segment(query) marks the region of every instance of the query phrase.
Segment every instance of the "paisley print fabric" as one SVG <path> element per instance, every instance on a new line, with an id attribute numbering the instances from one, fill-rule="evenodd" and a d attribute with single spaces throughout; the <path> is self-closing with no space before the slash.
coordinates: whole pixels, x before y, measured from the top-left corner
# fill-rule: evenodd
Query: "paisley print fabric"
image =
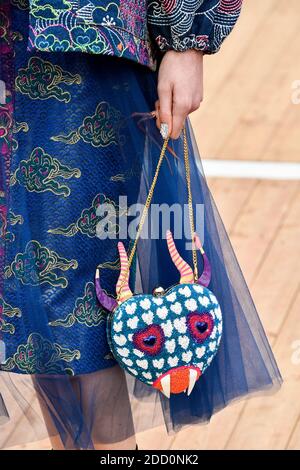
<path id="1" fill-rule="evenodd" d="M 209 53 L 214 53 L 219 49 L 222 42 L 231 31 L 239 16 L 242 0 L 116 0 L 112 1 L 96 0 L 30 0 L 30 20 L 29 49 L 38 49 L 46 51 L 74 51 L 101 54 L 114 55 L 136 61 L 153 69 L 156 68 L 159 52 L 171 49 L 182 51 L 192 48 Z M 27 0 L 14 0 L 24 9 Z"/>

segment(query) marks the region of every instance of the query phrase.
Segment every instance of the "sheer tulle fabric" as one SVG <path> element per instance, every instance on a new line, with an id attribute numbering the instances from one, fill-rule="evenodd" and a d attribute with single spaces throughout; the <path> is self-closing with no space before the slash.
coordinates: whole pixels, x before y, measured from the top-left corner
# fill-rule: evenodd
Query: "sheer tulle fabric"
<path id="1" fill-rule="evenodd" d="M 211 416 L 234 400 L 260 391 L 277 389 L 281 382 L 281 377 L 254 305 L 205 179 L 197 146 L 189 121 L 187 129 L 195 213 L 200 212 L 200 232 L 205 249 L 212 266 L 212 279 L 210 287 L 219 300 L 223 312 L 224 330 L 219 352 L 209 368 L 196 384 L 190 397 L 184 394 L 174 395 L 169 400 L 158 392 L 126 375 L 111 358 L 100 360 L 97 356 L 97 346 L 102 358 L 108 351 L 104 325 L 95 328 L 92 336 L 86 325 L 79 324 L 76 334 L 72 336 L 72 328 L 55 329 L 49 325 L 49 303 L 42 288 L 28 289 L 24 300 L 24 293 L 16 281 L 5 278 L 4 273 L 12 249 L 9 241 L 3 241 L 1 261 L 1 296 L 8 304 L 22 305 L 23 318 L 8 318 L 21 342 L 28 333 L 28 325 L 52 345 L 59 342 L 82 350 L 81 359 L 73 367 L 73 376 L 66 366 L 67 352 L 56 357 L 55 370 L 46 370 L 50 357 L 41 353 L 35 359 L 38 367 L 25 371 L 15 369 L 11 372 L 0 366 L 0 448 L 41 440 L 48 435 L 59 436 L 65 449 L 92 449 L 101 444 L 108 445 L 128 440 L 128 447 L 135 447 L 134 434 L 163 424 L 169 432 L 177 432 L 185 425 L 207 422 Z M 15 91 L 14 82 L 18 69 L 32 56 L 26 50 L 27 13 L 12 7 L 5 1 L 0 12 L 8 22 L 9 32 L 21 30 L 24 37 L 23 44 L 11 39 L 7 44 L 1 43 L 0 73 L 7 86 L 7 96 L 12 98 L 11 104 L 0 105 L 2 115 L 9 115 L 16 122 L 26 121 L 29 114 L 33 117 L 28 133 L 12 134 L 13 128 L 8 126 L 8 138 L 2 146 L 1 188 L 3 200 L 2 211 L 4 216 L 15 208 L 9 184 L 10 169 L 31 152 L 33 147 L 43 144 L 43 134 L 52 125 L 54 136 L 58 122 L 69 129 L 85 115 L 90 113 L 91 100 L 105 101 L 121 111 L 123 118 L 116 134 L 116 143 L 113 152 L 106 147 L 79 144 L 80 151 L 72 144 L 54 143 L 57 158 L 69 156 L 71 161 L 89 159 L 90 179 L 83 180 L 76 204 L 93 188 L 93 192 L 102 192 L 108 175 L 115 174 L 120 183 L 114 195 L 128 195 L 128 204 L 145 201 L 163 142 L 150 113 L 157 98 L 156 92 L 157 74 L 143 67 L 125 60 L 79 54 L 56 54 L 38 53 L 33 55 L 53 62 L 75 74 L 78 70 L 86 82 L 77 92 L 72 90 L 72 100 L 59 109 L 55 100 L 33 100 L 26 105 L 23 95 Z M 158 284 L 166 288 L 178 282 L 178 274 L 170 260 L 162 228 L 159 239 L 142 238 L 139 242 L 135 275 L 132 279 L 136 291 L 151 292 Z M 184 206 L 187 200 L 183 155 L 183 140 L 171 141 L 154 194 L 153 203 Z M 107 259 L 113 261 L 117 258 L 116 240 L 102 241 L 98 239 L 87 242 L 70 237 L 56 243 L 66 243 L 70 254 L 82 250 L 86 259 L 85 270 L 81 275 L 92 281 L 97 264 Z M 26 234 L 43 232 L 45 219 L 51 208 L 45 197 L 39 216 L 23 225 L 21 235 L 13 240 L 15 253 L 23 251 Z M 118 269 L 103 269 L 104 288 L 113 295 Z M 190 235 L 186 232 L 186 237 L 176 239 L 177 247 L 183 257 L 191 263 L 191 252 L 185 244 Z M 11 335 L 1 330 L 1 339 L 6 343 L 9 358 L 15 352 Z M 22 198 L 17 203 L 30 219 L 30 209 Z M 103 167 L 99 175 L 99 165 L 109 156 L 110 166 Z M 65 297 L 70 296 L 73 283 L 65 290 Z M 171 216 L 169 228 L 174 229 L 174 220 Z M 91 347 L 93 358 L 86 352 Z M 147 229 L 152 229 L 150 217 Z M 66 212 L 70 206 L 64 201 Z M 9 320 L 3 314 L 0 319 Z"/>

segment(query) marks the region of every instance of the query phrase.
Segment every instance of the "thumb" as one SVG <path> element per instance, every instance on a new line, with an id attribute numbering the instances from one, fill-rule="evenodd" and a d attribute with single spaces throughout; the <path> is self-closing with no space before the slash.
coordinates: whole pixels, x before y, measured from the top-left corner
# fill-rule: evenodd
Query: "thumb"
<path id="1" fill-rule="evenodd" d="M 159 118 L 161 131 L 165 132 L 165 135 L 161 134 L 164 138 L 171 134 L 172 130 L 172 101 L 173 95 L 171 85 L 162 87 L 158 87 L 159 107 Z"/>

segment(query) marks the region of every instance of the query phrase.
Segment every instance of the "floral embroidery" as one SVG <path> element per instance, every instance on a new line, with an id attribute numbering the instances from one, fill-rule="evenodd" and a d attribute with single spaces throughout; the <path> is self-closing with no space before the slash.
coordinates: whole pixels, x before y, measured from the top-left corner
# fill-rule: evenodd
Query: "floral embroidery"
<path id="1" fill-rule="evenodd" d="M 195 49 L 204 51 L 210 53 L 216 52 L 220 47 L 222 42 L 226 38 L 233 28 L 239 16 L 241 8 L 242 0 L 150 0 L 148 6 L 148 23 L 151 33 L 159 47 L 163 52 L 171 49 L 182 51 L 189 49 Z"/>
<path id="2" fill-rule="evenodd" d="M 71 237 L 80 232 L 84 235 L 86 235 L 91 238 L 98 236 L 100 238 L 102 233 L 109 234 L 118 233 L 119 226 L 115 223 L 117 218 L 126 213 L 127 209 L 123 209 L 116 205 L 115 202 L 108 198 L 103 194 L 97 194 L 93 200 L 92 205 L 88 208 L 83 209 L 80 216 L 77 221 L 64 228 L 63 226 L 55 229 L 48 229 L 49 233 Z M 97 211 L 102 205 L 103 207 L 104 215 L 97 215 Z M 100 224 L 102 220 L 104 223 Z"/>
<path id="3" fill-rule="evenodd" d="M 46 100 L 52 98 L 68 103 L 71 98 L 71 94 L 58 85 L 63 84 L 69 85 L 76 84 L 81 84 L 82 80 L 79 74 L 74 75 L 64 70 L 59 66 L 55 65 L 50 62 L 34 56 L 29 59 L 27 67 L 19 69 L 15 82 L 16 90 L 28 96 L 32 99 L 37 99 Z"/>
<path id="4" fill-rule="evenodd" d="M 21 317 L 21 311 L 19 308 L 13 307 L 9 304 L 5 302 L 2 296 L 0 296 L 0 331 L 4 333 L 14 334 L 15 332 L 15 328 L 12 324 L 5 321 L 3 317 L 3 315 L 4 315 L 10 318 L 17 317 Z"/>
<path id="5" fill-rule="evenodd" d="M 98 0 L 47 0 L 46 6 L 44 0 L 31 0 L 30 16 L 29 49 L 38 49 L 46 51 L 76 51 L 97 54 L 115 55 L 137 61 L 154 68 L 152 47 L 149 40 L 146 19 L 146 0 L 119 0 L 109 3 Z"/>
<path id="6" fill-rule="evenodd" d="M 77 129 L 72 131 L 67 135 L 60 135 L 51 137 L 51 140 L 56 141 L 63 142 L 67 144 L 76 144 L 81 139 L 85 142 L 90 144 L 94 147 L 104 147 L 118 143 L 118 130 L 122 114 L 108 103 L 103 101 L 98 104 L 94 115 L 85 117 L 81 126 Z"/>
<path id="7" fill-rule="evenodd" d="M 17 168 L 11 177 L 10 181 L 11 187 L 17 183 L 18 183 L 26 188 L 29 192 L 39 192 L 50 191 L 57 195 L 60 195 L 66 197 L 70 195 L 70 188 L 66 185 L 59 182 L 57 178 L 69 179 L 72 177 L 79 178 L 81 175 L 81 171 L 77 168 L 72 168 L 59 162 L 56 158 L 52 157 L 44 151 L 44 149 L 37 147 L 32 152 L 30 156 L 27 160 L 21 160 Z"/>
<path id="8" fill-rule="evenodd" d="M 86 283 L 85 289 L 84 296 L 76 299 L 75 306 L 73 312 L 69 314 L 66 318 L 56 320 L 49 322 L 49 325 L 56 327 L 60 326 L 65 327 L 69 327 L 73 326 L 76 322 L 85 325 L 89 327 L 97 326 L 106 320 L 107 316 L 107 312 L 99 305 L 96 294 L 95 286 L 93 282 Z"/>
<path id="9" fill-rule="evenodd" d="M 68 260 L 60 256 L 54 251 L 47 248 L 35 240 L 32 240 L 27 243 L 24 253 L 17 253 L 13 262 L 5 268 L 5 276 L 7 278 L 13 275 L 25 285 L 31 285 L 36 286 L 44 283 L 48 283 L 53 286 L 67 288 L 68 282 L 64 276 L 59 277 L 55 272 L 56 270 L 65 271 L 71 269 L 77 269 L 79 263 L 75 260 Z"/>
<path id="10" fill-rule="evenodd" d="M 95 0 L 78 0 L 78 8 L 75 7 L 76 17 L 78 20 L 78 22 L 91 25 L 103 25 L 111 27 L 115 27 L 124 28 L 125 26 L 123 21 L 121 17 L 119 6 L 114 2 L 109 3 L 105 6 L 99 6 L 99 1 Z"/>
<path id="11" fill-rule="evenodd" d="M 148 66 L 155 71 L 157 63 L 157 49 L 164 51 L 171 49 L 182 51 L 190 48 L 202 50 L 208 53 L 216 52 L 224 39 L 231 31 L 239 16 L 242 0 L 117 0 L 110 2 L 99 0 L 47 0 L 46 5 L 44 0 L 31 0 L 29 48 L 51 51 L 77 51 L 98 54 L 114 55 L 127 58 Z"/>
<path id="12" fill-rule="evenodd" d="M 47 339 L 43 338 L 39 333 L 32 333 L 29 336 L 26 344 L 19 345 L 15 354 L 4 362 L 0 367 L 1 370 L 6 371 L 10 371 L 16 368 L 20 371 L 28 374 L 45 373 L 50 374 L 67 373 L 73 376 L 74 372 L 71 368 L 65 367 L 65 363 L 80 359 L 80 350 L 72 350 L 63 347 L 56 343 L 52 343 Z"/>

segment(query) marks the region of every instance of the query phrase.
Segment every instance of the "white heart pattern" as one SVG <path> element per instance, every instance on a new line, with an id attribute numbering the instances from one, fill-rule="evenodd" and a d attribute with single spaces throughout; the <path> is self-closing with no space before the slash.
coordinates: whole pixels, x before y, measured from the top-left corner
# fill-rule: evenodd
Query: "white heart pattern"
<path id="1" fill-rule="evenodd" d="M 198 284 L 196 284 L 193 286 L 194 290 L 198 293 L 203 293 L 204 290 L 202 286 Z"/>
<path id="2" fill-rule="evenodd" d="M 158 298 L 154 298 L 153 301 L 156 305 L 162 305 L 163 303 L 163 299 L 159 297 Z"/>
<path id="3" fill-rule="evenodd" d="M 166 337 L 170 337 L 172 336 L 173 328 L 172 323 L 169 319 L 166 323 L 162 323 L 161 326 L 163 329 L 164 333 Z"/>
<path id="4" fill-rule="evenodd" d="M 176 292 L 172 292 L 172 293 L 166 296 L 166 300 L 170 302 L 174 302 L 176 299 Z"/>
<path id="5" fill-rule="evenodd" d="M 179 336 L 178 341 L 180 345 L 183 349 L 187 349 L 189 345 L 190 340 L 189 339 L 187 336 Z"/>
<path id="6" fill-rule="evenodd" d="M 175 313 L 179 315 L 179 313 L 180 315 L 182 311 L 182 307 L 180 303 L 181 302 L 175 302 L 175 304 L 172 304 L 170 307 L 171 310 Z"/>
<path id="7" fill-rule="evenodd" d="M 140 367 L 144 369 L 147 369 L 148 367 L 148 361 L 145 359 L 141 360 L 137 359 L 136 364 Z"/>
<path id="8" fill-rule="evenodd" d="M 209 343 L 209 347 L 210 351 L 214 351 L 216 348 L 216 341 L 211 342 Z"/>
<path id="9" fill-rule="evenodd" d="M 128 367 L 128 371 L 132 373 L 132 374 L 136 376 L 137 374 L 138 376 L 138 372 L 137 371 L 133 369 Z"/>
<path id="10" fill-rule="evenodd" d="M 130 359 L 123 358 L 122 361 L 125 365 L 130 366 L 134 365 L 133 364 L 133 361 Z"/>
<path id="11" fill-rule="evenodd" d="M 162 369 L 164 365 L 164 361 L 165 362 L 163 358 L 162 358 L 158 360 L 154 359 L 153 362 L 153 366 L 157 369 Z"/>
<path id="12" fill-rule="evenodd" d="M 171 367 L 175 367 L 179 364 L 178 363 L 179 360 L 177 356 L 173 357 L 169 357 L 168 359 L 168 363 L 170 366 Z"/>
<path id="13" fill-rule="evenodd" d="M 128 357 L 129 353 L 129 349 L 127 348 L 117 348 L 117 351 L 120 356 L 124 357 Z"/>
<path id="14" fill-rule="evenodd" d="M 202 347 L 196 348 L 196 354 L 199 359 L 200 359 L 204 356 L 206 348 L 203 345 Z"/>
<path id="15" fill-rule="evenodd" d="M 152 312 L 147 312 L 149 313 L 143 313 L 142 316 L 143 321 L 148 325 L 152 324 L 153 322 L 153 316 L 154 316 Z"/>
<path id="16" fill-rule="evenodd" d="M 140 302 L 140 306 L 145 310 L 149 310 L 151 306 L 151 303 L 149 299 L 147 297 L 146 299 L 142 299 Z"/>
<path id="17" fill-rule="evenodd" d="M 114 335 L 113 337 L 116 344 L 118 344 L 120 346 L 124 346 L 127 341 L 126 337 L 123 335 L 118 335 L 120 336 Z"/>
<path id="18" fill-rule="evenodd" d="M 210 301 L 208 297 L 206 296 L 199 296 L 199 301 L 202 306 L 207 307 L 209 305 Z"/>
<path id="19" fill-rule="evenodd" d="M 196 309 L 197 311 L 197 302 L 193 299 L 189 299 L 185 301 L 185 305 L 187 309 L 191 312 L 195 311 Z"/>
<path id="20" fill-rule="evenodd" d="M 163 306 L 164 307 L 158 307 L 156 311 L 156 312 L 158 316 L 159 317 L 164 320 L 167 316 L 168 315 L 168 311 L 167 307 Z"/>
<path id="21" fill-rule="evenodd" d="M 113 327 L 114 331 L 118 333 L 119 332 L 121 331 L 123 326 L 123 322 L 121 321 L 117 322 L 114 322 Z"/>
<path id="22" fill-rule="evenodd" d="M 141 358 L 144 357 L 144 353 L 141 351 L 137 349 L 134 349 L 133 352 L 135 355 Z"/>
<path id="23" fill-rule="evenodd" d="M 127 322 L 128 327 L 132 329 L 136 329 L 139 319 L 136 315 L 135 317 L 128 319 Z"/>
<path id="24" fill-rule="evenodd" d="M 176 344 L 174 339 L 170 340 L 168 340 L 165 342 L 165 346 L 168 352 L 171 354 L 175 351 L 175 348 Z"/>
<path id="25" fill-rule="evenodd" d="M 180 288 L 179 291 L 179 293 L 185 296 L 186 297 L 190 297 L 191 295 L 191 291 L 189 287 L 187 286 L 183 287 L 185 288 Z"/>
<path id="26" fill-rule="evenodd" d="M 152 377 L 151 373 L 147 372 L 143 372 L 142 374 L 146 379 L 151 380 L 152 378 Z"/>
<path id="27" fill-rule="evenodd" d="M 137 306 L 135 302 L 131 303 L 127 305 L 126 305 L 125 309 L 127 314 L 132 315 L 130 314 L 134 314 Z"/>
<path id="28" fill-rule="evenodd" d="M 189 363 L 191 361 L 192 357 L 192 353 L 193 352 L 190 351 L 182 353 L 182 360 L 187 363 Z"/>
<path id="29" fill-rule="evenodd" d="M 174 321 L 174 326 L 179 333 L 185 333 L 187 329 L 186 324 L 186 320 L 184 317 L 179 319 L 176 318 Z"/>

